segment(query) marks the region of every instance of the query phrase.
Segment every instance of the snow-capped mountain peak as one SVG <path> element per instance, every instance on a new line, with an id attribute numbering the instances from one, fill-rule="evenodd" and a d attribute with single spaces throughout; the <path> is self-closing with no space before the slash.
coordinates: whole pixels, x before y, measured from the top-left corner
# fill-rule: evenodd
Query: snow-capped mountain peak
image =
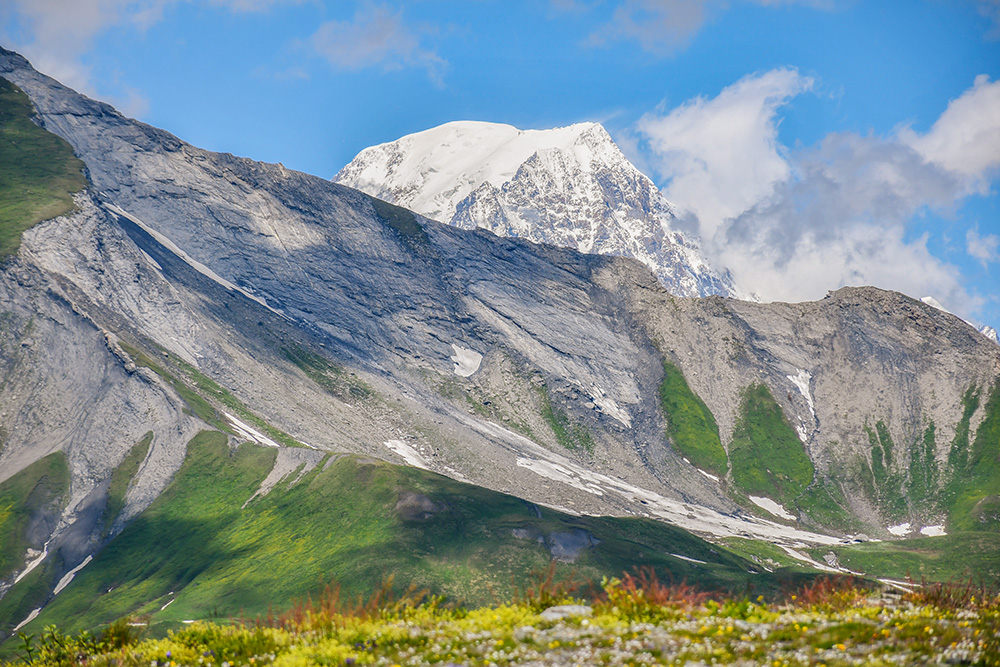
<path id="1" fill-rule="evenodd" d="M 698 241 L 675 229 L 675 210 L 647 177 L 632 165 L 599 123 L 583 123 L 547 130 L 520 130 L 509 125 L 460 120 L 363 150 L 333 180 L 461 228 L 486 228 L 497 234 L 574 248 L 583 252 L 630 256 L 648 265 L 668 290 L 683 297 L 716 294 L 748 298 L 732 284 L 730 276 L 714 271 L 702 257 Z"/>
<path id="2" fill-rule="evenodd" d="M 996 329 L 989 325 L 985 325 L 979 330 L 983 335 L 994 343 L 1000 344 L 1000 337 L 999 337 Z"/>
<path id="3" fill-rule="evenodd" d="M 597 123 L 581 123 L 551 130 L 520 130 L 510 125 L 475 121 L 455 121 L 390 142 L 365 149 L 335 176 L 334 180 L 415 210 L 434 219 L 449 221 L 454 214 L 457 204 L 481 184 L 488 183 L 498 188 L 513 177 L 523 162 L 537 152 L 552 149 L 572 151 L 582 158 L 587 152 L 582 136 L 595 130 L 607 134 Z"/>

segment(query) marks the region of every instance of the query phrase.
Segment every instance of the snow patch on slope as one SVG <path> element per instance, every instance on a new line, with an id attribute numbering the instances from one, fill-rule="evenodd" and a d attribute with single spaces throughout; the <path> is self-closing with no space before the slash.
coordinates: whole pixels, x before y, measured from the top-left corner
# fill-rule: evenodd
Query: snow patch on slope
<path id="1" fill-rule="evenodd" d="M 384 443 L 387 448 L 402 458 L 408 465 L 426 470 L 430 470 L 429 464 L 417 450 L 402 440 L 389 440 Z"/>
<path id="2" fill-rule="evenodd" d="M 52 596 L 56 595 L 69 585 L 77 573 L 93 560 L 93 555 L 88 555 L 83 561 L 63 576 L 53 590 Z"/>
<path id="3" fill-rule="evenodd" d="M 43 608 L 39 607 L 31 611 L 28 616 L 12 629 L 11 634 L 13 636 L 22 628 L 37 617 L 40 613 Z"/>
<path id="4" fill-rule="evenodd" d="M 548 450 L 529 439 L 491 422 L 487 422 L 468 415 L 460 417 L 464 423 L 487 436 L 497 439 L 518 451 L 517 465 L 544 478 L 596 495 L 617 496 L 636 506 L 641 505 L 647 514 L 694 532 L 720 537 L 754 537 L 777 543 L 793 543 L 836 544 L 842 542 L 838 538 L 788 526 L 754 516 L 725 514 L 705 507 L 670 499 L 658 493 L 631 484 L 623 480 L 592 471 L 570 459 Z M 559 506 L 558 511 L 567 511 Z"/>
<path id="5" fill-rule="evenodd" d="M 767 497 L 761 497 L 750 495 L 749 498 L 753 503 L 771 514 L 780 518 L 793 521 L 797 518 L 791 514 L 779 503 Z"/>
<path id="6" fill-rule="evenodd" d="M 223 412 L 223 414 L 240 436 L 246 439 L 268 447 L 281 448 L 278 443 L 260 433 L 231 414 Z"/>
<path id="7" fill-rule="evenodd" d="M 816 416 L 813 398 L 810 389 L 810 385 L 812 377 L 810 373 L 801 369 L 797 369 L 797 374 L 786 376 L 796 387 L 806 400 L 809 409 L 813 424 L 816 424 Z M 802 443 L 806 443 L 810 433 L 803 419 L 800 418 L 796 430 Z"/>
<path id="8" fill-rule="evenodd" d="M 17 584 L 23 579 L 39 565 L 43 562 L 48 555 L 48 542 L 43 547 L 42 552 L 31 560 L 26 566 L 24 570 L 15 578 L 13 583 Z"/>
<path id="9" fill-rule="evenodd" d="M 893 526 L 887 527 L 887 531 L 894 535 L 899 536 L 904 536 L 912 532 L 911 527 L 911 523 L 906 522 Z"/>
<path id="10" fill-rule="evenodd" d="M 622 424 L 627 428 L 632 428 L 631 416 L 626 409 L 619 406 L 614 400 L 607 396 L 602 388 L 595 385 L 589 393 L 592 400 L 600 411 L 610 416 Z"/>
<path id="11" fill-rule="evenodd" d="M 450 345 L 456 353 L 449 358 L 455 363 L 454 373 L 462 377 L 468 377 L 475 373 L 480 367 L 483 357 L 483 355 L 471 349 L 465 348 L 455 344 Z"/>

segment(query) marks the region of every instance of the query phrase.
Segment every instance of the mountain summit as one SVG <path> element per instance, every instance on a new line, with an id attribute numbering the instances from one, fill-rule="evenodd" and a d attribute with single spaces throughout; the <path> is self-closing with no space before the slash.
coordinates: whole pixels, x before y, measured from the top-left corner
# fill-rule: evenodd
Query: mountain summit
<path id="1" fill-rule="evenodd" d="M 663 197 L 653 182 L 630 163 L 600 123 L 583 123 L 547 130 L 520 130 L 510 125 L 460 120 L 363 150 L 334 177 L 335 181 L 463 229 L 485 228 L 500 236 L 513 237 L 570 248 L 589 253 L 633 257 L 648 266 L 667 289 L 677 295 L 689 297 L 715 295 L 749 298 L 732 283 L 730 275 L 713 270 L 704 259 L 697 240 L 677 230 L 674 207 Z"/>

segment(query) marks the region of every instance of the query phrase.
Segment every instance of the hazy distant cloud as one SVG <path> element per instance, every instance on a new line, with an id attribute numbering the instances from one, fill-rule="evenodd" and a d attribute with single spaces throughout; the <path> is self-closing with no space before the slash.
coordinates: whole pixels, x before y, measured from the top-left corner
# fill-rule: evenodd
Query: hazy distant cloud
<path id="1" fill-rule="evenodd" d="M 727 9 L 730 3 L 725 0 L 622 0 L 615 5 L 611 19 L 591 34 L 590 43 L 594 45 L 605 45 L 618 41 L 635 41 L 648 53 L 659 56 L 670 55 L 685 47 L 712 15 Z M 831 9 L 837 4 L 836 0 L 743 0 L 752 4 L 771 6 L 798 4 L 821 9 Z M 552 6 L 561 9 L 578 9 L 588 6 L 579 0 L 550 0 Z"/>
<path id="2" fill-rule="evenodd" d="M 812 81 L 792 70 L 777 70 L 744 78 L 712 99 L 696 98 L 669 112 L 648 113 L 637 125 L 637 133 L 646 142 L 647 154 L 668 198 L 692 213 L 707 249 L 720 264 L 729 268 L 740 285 L 767 300 L 798 300 L 820 298 L 827 290 L 846 285 L 871 284 L 919 297 L 932 295 L 954 312 L 969 317 L 984 301 L 963 289 L 960 271 L 928 251 L 928 237 L 912 238 L 911 223 L 925 209 L 948 214 L 969 194 L 987 191 L 990 178 L 1000 164 L 998 84 L 979 76 L 972 87 L 951 103 L 925 135 L 905 127 L 890 137 L 862 136 L 852 133 L 832 133 L 815 146 L 791 151 L 777 141 L 779 107 L 792 97 L 811 88 Z M 998 261 L 999 237 L 970 230 L 966 236 L 966 253 L 984 263 Z"/>
<path id="3" fill-rule="evenodd" d="M 28 57 L 36 68 L 79 90 L 93 94 L 89 69 L 79 58 L 89 50 L 96 35 L 110 27 L 126 25 L 141 30 L 156 22 L 161 17 L 163 9 L 171 0 L 9 0 L 0 12 L 4 25 L 14 27 L 3 35 L 5 41 Z"/>
<path id="4" fill-rule="evenodd" d="M 657 55 L 667 55 L 687 45 L 690 39 L 701 27 L 706 20 L 707 4 L 717 4 L 701 0 L 624 0 L 614 11 L 611 21 L 590 35 L 592 43 L 598 45 L 620 40 L 637 41 L 644 51 Z"/>
<path id="5" fill-rule="evenodd" d="M 969 255 L 979 260 L 984 267 L 990 263 L 996 262 L 1000 262 L 1000 237 L 995 234 L 988 234 L 984 236 L 980 236 L 977 228 L 970 228 L 966 234 L 966 250 Z"/>
<path id="6" fill-rule="evenodd" d="M 1 0 L 0 5 L 0 25 L 6 26 L 1 37 L 6 46 L 19 50 L 36 68 L 69 86 L 90 95 L 96 94 L 90 69 L 81 58 L 92 48 L 94 39 L 106 30 L 116 28 L 143 31 L 160 21 L 167 7 L 191 0 Z M 274 5 L 296 3 L 304 0 L 210 0 L 210 4 L 236 11 L 263 11 Z M 127 113 L 138 113 L 146 107 L 145 99 L 135 90 L 124 90 L 121 95 L 102 95 L 115 102 Z"/>
<path id="7" fill-rule="evenodd" d="M 302 4 L 308 0 L 210 0 L 210 4 L 227 8 L 235 12 L 251 13 L 267 11 L 276 6 L 288 4 Z"/>
<path id="8" fill-rule="evenodd" d="M 1000 39 L 1000 0 L 975 0 L 980 14 L 989 19 L 992 23 L 992 28 L 988 36 L 993 39 Z"/>
<path id="9" fill-rule="evenodd" d="M 668 199 L 697 214 L 701 222 L 703 235 L 710 237 L 724 220 L 746 210 L 771 192 L 775 184 L 788 178 L 791 170 L 778 145 L 777 109 L 791 98 L 810 89 L 814 81 L 792 69 L 781 69 L 746 77 L 725 89 L 714 99 L 696 98 L 666 113 L 647 113 L 637 123 L 637 131 L 648 145 L 649 161 L 661 183 L 666 182 L 664 192 Z"/>
<path id="10" fill-rule="evenodd" d="M 440 82 L 442 71 L 447 63 L 433 51 L 423 46 L 421 42 L 427 31 L 412 28 L 403 22 L 402 10 L 392 11 L 385 7 L 369 5 L 358 10 L 352 19 L 347 21 L 330 21 L 322 24 L 309 40 L 313 49 L 333 66 L 345 69 L 361 69 L 369 67 L 381 67 L 385 69 L 398 69 L 406 67 L 417 67 L 426 69 L 433 81 Z"/>

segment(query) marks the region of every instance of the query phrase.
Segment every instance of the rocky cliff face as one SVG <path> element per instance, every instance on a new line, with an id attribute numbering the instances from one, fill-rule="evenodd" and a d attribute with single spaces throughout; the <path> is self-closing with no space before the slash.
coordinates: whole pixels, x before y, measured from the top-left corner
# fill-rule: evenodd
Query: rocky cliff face
<path id="1" fill-rule="evenodd" d="M 0 74 L 28 92 L 44 127 L 67 139 L 87 166 L 92 187 L 78 196 L 74 214 L 40 224 L 25 234 L 21 250 L 0 272 L 0 484 L 51 452 L 65 452 L 71 474 L 69 496 L 25 556 L 25 568 L 37 552 L 60 553 L 59 576 L 107 537 L 97 526 L 112 473 L 146 432 L 154 433 L 111 534 L 150 503 L 181 465 L 186 444 L 200 428 L 271 446 L 354 452 L 420 467 L 569 511 L 657 517 L 710 536 L 749 535 L 781 542 L 833 543 L 839 535 L 862 530 L 888 538 L 887 526 L 906 521 L 916 528 L 943 523 L 950 509 L 932 492 L 914 493 L 915 460 L 935 491 L 946 487 L 954 442 L 975 437 L 988 413 L 986 398 L 1000 375 L 1000 349 L 959 319 L 899 294 L 868 288 L 844 288 L 813 304 L 761 304 L 721 298 L 691 299 L 672 296 L 638 263 L 439 224 L 350 188 L 273 165 L 203 151 L 77 94 L 35 71 L 18 55 L 2 51 Z M 683 433 L 713 433 L 716 468 L 701 464 L 701 439 L 689 452 Z M 787 470 L 745 454 L 781 442 L 780 458 L 802 463 Z M 535 155 L 538 171 L 519 166 L 527 184 L 551 156 Z M 673 395 L 669 380 L 679 373 L 688 388 Z M 509 187 L 507 197 L 527 200 L 530 191 Z M 696 428 L 685 421 L 692 410 L 706 415 Z"/>
<path id="2" fill-rule="evenodd" d="M 626 159 L 602 126 L 591 122 L 558 129 L 522 131 L 507 125 L 477 122 L 454 122 L 361 151 L 333 180 L 463 229 L 485 228 L 500 236 L 519 238 L 594 253 L 636 258 L 649 267 L 671 293 L 681 296 L 721 295 L 748 298 L 733 283 L 727 272 L 715 272 L 703 258 L 697 239 L 678 230 L 674 208 L 653 184 Z"/>

